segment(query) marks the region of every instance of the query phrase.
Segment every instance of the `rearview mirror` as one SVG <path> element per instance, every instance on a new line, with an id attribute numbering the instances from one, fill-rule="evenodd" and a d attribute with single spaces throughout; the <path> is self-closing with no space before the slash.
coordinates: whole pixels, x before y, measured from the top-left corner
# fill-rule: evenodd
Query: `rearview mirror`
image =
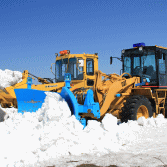
<path id="1" fill-rule="evenodd" d="M 112 55 L 110 58 L 110 66 L 112 63 Z"/>

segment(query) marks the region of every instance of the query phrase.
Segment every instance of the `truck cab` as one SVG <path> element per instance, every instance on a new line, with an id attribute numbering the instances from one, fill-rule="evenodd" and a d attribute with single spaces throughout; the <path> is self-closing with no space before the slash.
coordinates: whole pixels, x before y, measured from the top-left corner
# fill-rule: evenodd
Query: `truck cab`
<path id="1" fill-rule="evenodd" d="M 149 87 L 153 88 L 152 89 L 156 88 L 166 89 L 167 87 L 167 48 L 158 46 L 157 45 L 153 46 L 145 46 L 145 43 L 138 43 L 133 45 L 133 48 L 129 49 L 126 49 L 122 50 L 121 59 L 123 63 L 122 64 L 122 69 L 123 73 L 127 73 L 131 74 L 133 76 L 137 76 L 141 77 L 141 81 L 146 78 L 149 78 L 150 82 L 148 86 Z M 126 78 L 126 74 L 125 75 Z"/>
<path id="2" fill-rule="evenodd" d="M 66 73 L 70 73 L 71 75 L 71 85 L 78 85 L 78 87 L 91 87 L 94 85 L 95 75 L 95 71 L 99 70 L 98 69 L 98 55 L 97 53 L 93 54 L 84 54 L 86 53 L 80 54 L 70 54 L 70 51 L 67 50 L 61 51 L 59 57 L 57 53 L 55 65 L 55 83 L 64 82 L 64 74 Z"/>

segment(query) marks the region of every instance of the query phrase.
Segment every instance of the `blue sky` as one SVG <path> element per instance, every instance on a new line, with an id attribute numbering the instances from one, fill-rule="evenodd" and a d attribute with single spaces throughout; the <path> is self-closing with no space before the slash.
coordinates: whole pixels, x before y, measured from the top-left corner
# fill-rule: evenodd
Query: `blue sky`
<path id="1" fill-rule="evenodd" d="M 54 78 L 54 76 L 50 70 L 50 65 L 55 62 L 55 54 L 62 50 L 69 50 L 74 54 L 91 53 L 89 54 L 98 53 L 99 57 L 99 70 L 108 74 L 115 73 L 120 74 L 121 64 L 120 60 L 114 59 L 112 65 L 110 65 L 110 56 L 120 57 L 122 49 L 132 48 L 134 43 L 145 42 L 146 45 L 157 45 L 167 47 L 167 0 L 59 0 L 14 0 L 0 0 L 0 57 L 1 58 L 0 69 L 4 70 L 7 69 L 14 70 L 22 72 L 27 69 L 31 73 L 40 77 L 47 77 Z"/>

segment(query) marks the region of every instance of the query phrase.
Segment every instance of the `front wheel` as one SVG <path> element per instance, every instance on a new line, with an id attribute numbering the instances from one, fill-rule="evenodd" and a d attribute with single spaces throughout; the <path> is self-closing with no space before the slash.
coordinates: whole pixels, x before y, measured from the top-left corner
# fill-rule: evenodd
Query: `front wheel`
<path id="1" fill-rule="evenodd" d="M 137 120 L 141 117 L 144 116 L 146 119 L 153 116 L 153 113 L 151 103 L 145 96 L 141 96 L 136 95 L 129 97 L 124 104 L 124 107 L 122 108 L 121 117 L 121 122 L 128 122 L 128 120 Z"/>

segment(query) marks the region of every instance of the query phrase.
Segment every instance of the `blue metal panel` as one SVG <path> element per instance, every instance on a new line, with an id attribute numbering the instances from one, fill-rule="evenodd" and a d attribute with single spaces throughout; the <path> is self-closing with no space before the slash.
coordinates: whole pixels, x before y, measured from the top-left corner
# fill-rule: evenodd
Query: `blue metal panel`
<path id="1" fill-rule="evenodd" d="M 140 83 L 134 85 L 137 86 L 145 85 L 145 82 Z"/>
<path id="2" fill-rule="evenodd" d="M 64 76 L 65 86 L 66 87 L 69 89 L 71 88 L 70 84 L 71 80 L 71 74 L 70 73 L 66 73 Z"/>
<path id="3" fill-rule="evenodd" d="M 60 94 L 65 100 L 67 102 L 70 109 L 73 115 L 74 114 L 75 116 L 78 115 L 78 104 L 76 99 L 72 92 L 66 87 L 63 87 L 61 93 Z"/>
<path id="4" fill-rule="evenodd" d="M 30 89 L 31 89 L 32 82 L 32 78 L 31 77 L 27 77 L 27 88 Z"/>
<path id="5" fill-rule="evenodd" d="M 14 89 L 17 101 L 18 107 L 18 112 L 23 114 L 25 111 L 28 112 L 34 112 L 40 108 L 42 107 L 42 103 L 43 103 L 46 96 L 45 91 L 41 91 L 32 89 Z"/>
<path id="6" fill-rule="evenodd" d="M 86 99 L 85 100 L 84 105 L 82 105 L 78 104 L 78 103 L 75 97 L 71 91 L 66 87 L 63 87 L 61 92 L 60 94 L 66 101 L 67 102 L 70 109 L 72 113 L 70 114 L 75 115 L 76 119 L 80 121 L 85 128 L 86 124 L 86 119 L 84 118 L 81 119 L 80 113 L 88 113 L 88 109 L 92 110 L 90 111 L 92 112 L 89 112 L 94 114 L 94 117 L 100 118 L 100 108 L 99 103 L 95 102 L 94 101 L 93 96 L 93 92 L 92 90 L 88 90 L 87 93 Z"/>

